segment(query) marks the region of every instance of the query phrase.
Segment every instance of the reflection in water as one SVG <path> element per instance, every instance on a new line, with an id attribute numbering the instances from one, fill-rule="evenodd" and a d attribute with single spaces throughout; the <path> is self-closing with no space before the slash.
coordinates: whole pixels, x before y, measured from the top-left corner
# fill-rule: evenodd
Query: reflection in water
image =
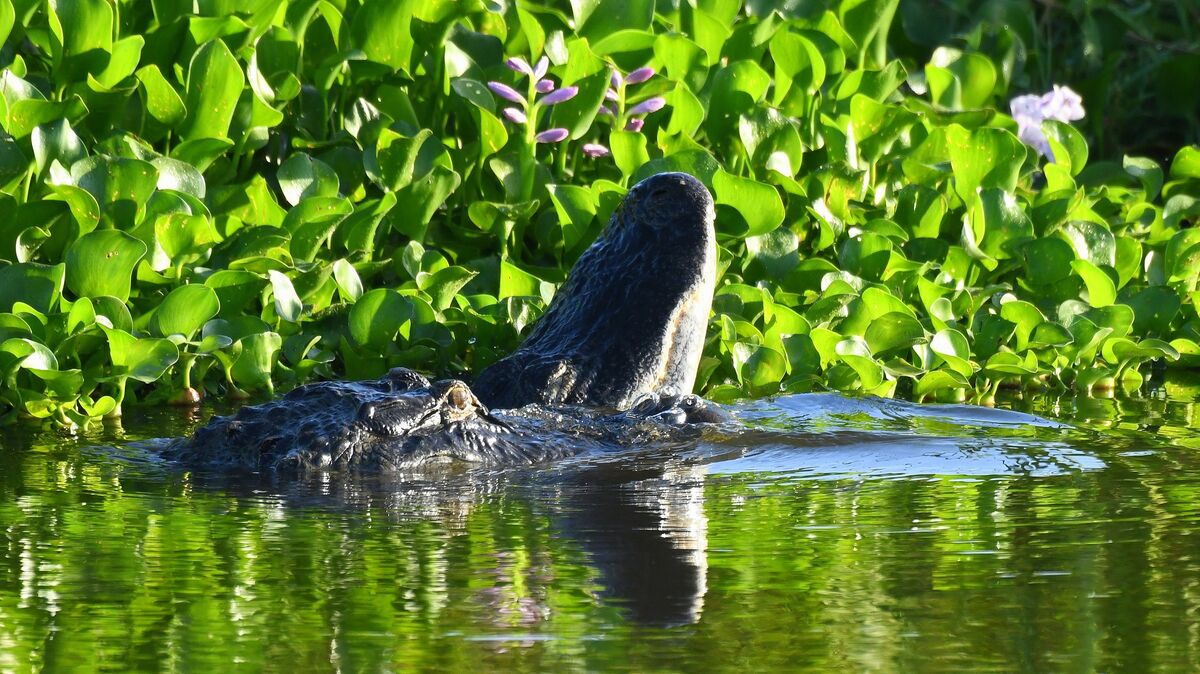
<path id="1" fill-rule="evenodd" d="M 1195 453 L 1200 416 L 1193 392 L 1177 390 L 1165 399 L 1052 401 L 1064 419 L 1104 419 L 1105 432 L 1074 430 L 1012 413 L 960 407 L 914 407 L 888 401 L 805 395 L 744 405 L 736 411 L 758 431 L 709 438 L 699 446 L 639 451 L 505 471 L 453 470 L 386 479 L 244 480 L 174 471 L 123 443 L 144 433 L 185 432 L 167 411 L 126 420 L 127 432 L 109 428 L 77 440 L 41 432 L 0 435 L 0 671 L 230 671 L 547 671 L 748 669 L 794 671 L 1197 671 L 1200 667 L 1200 464 Z M 1021 403 L 1037 413 L 1048 409 L 1035 397 Z"/>

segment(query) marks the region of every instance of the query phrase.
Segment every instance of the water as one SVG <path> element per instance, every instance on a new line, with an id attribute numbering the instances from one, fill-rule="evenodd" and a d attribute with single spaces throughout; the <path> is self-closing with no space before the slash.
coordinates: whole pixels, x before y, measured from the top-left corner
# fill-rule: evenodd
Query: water
<path id="1" fill-rule="evenodd" d="M 586 457 L 530 469 L 470 470 L 397 479 L 233 480 L 175 470 L 122 443 L 150 436 L 185 433 L 198 422 L 175 410 L 135 410 L 122 424 L 72 438 L 23 426 L 0 434 L 0 671 L 663 671 L 1088 671 L 1200 671 L 1200 382 L 1176 379 L 1150 398 L 1118 400 L 1036 398 L 1009 404 L 1059 421 L 976 407 L 918 407 L 896 402 L 809 395 L 745 404 L 735 411 L 755 430 L 738 437 L 714 437 L 696 447 Z"/>

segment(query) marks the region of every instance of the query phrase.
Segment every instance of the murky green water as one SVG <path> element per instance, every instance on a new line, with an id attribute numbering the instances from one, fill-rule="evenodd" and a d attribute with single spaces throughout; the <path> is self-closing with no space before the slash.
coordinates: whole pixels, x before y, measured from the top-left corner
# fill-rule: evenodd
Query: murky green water
<path id="1" fill-rule="evenodd" d="M 179 472 L 135 450 L 89 446 L 185 432 L 194 425 L 174 410 L 146 411 L 79 439 L 9 427 L 0 438 L 0 671 L 574 671 L 1198 671 L 1200 655 L 1200 386 L 1178 381 L 1154 397 L 1136 400 L 1034 400 L 1016 404 L 1077 426 L 1073 429 L 979 408 L 920 408 L 879 401 L 805 395 L 743 406 L 738 414 L 761 430 L 678 452 L 630 452 L 526 469 L 383 481 L 240 482 Z"/>

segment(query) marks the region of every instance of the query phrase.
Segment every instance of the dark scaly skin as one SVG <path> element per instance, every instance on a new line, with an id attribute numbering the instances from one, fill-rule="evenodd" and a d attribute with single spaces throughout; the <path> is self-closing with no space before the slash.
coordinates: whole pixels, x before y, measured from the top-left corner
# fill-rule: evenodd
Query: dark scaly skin
<path id="1" fill-rule="evenodd" d="M 588 449 L 606 449 L 678 438 L 680 426 L 728 419 L 721 410 L 693 396 L 649 396 L 628 412 L 614 413 L 577 407 L 549 408 L 534 405 L 516 410 L 489 412 L 460 380 L 430 382 L 414 371 L 398 368 L 376 381 L 324 382 L 300 386 L 281 399 L 240 409 L 234 416 L 216 417 L 192 436 L 167 445 L 165 456 L 189 465 L 243 471 L 310 471 L 341 470 L 401 471 L 433 463 L 456 461 L 485 465 L 520 465 L 567 457 Z"/>
<path id="2" fill-rule="evenodd" d="M 626 408 L 646 393 L 690 394 L 701 355 L 715 283 L 716 253 L 712 198 L 702 183 L 683 173 L 664 173 L 647 178 L 632 188 L 596 242 L 580 257 L 544 315 L 517 351 L 484 370 L 474 383 L 474 391 L 484 403 L 499 409 L 531 404 L 574 404 Z"/>
<path id="3" fill-rule="evenodd" d="M 519 350 L 481 373 L 473 390 L 455 380 L 432 382 L 411 370 L 397 369 L 377 381 L 316 383 L 300 387 L 277 401 L 244 408 L 233 416 L 215 418 L 192 437 L 169 444 L 167 455 L 188 464 L 256 471 L 357 469 L 398 471 L 446 460 L 495 465 L 539 462 L 569 456 L 584 450 L 651 443 L 679 436 L 681 427 L 703 422 L 720 423 L 730 418 L 722 409 L 691 394 L 700 358 L 713 294 L 716 258 L 712 200 L 706 188 L 692 176 L 671 172 L 650 177 L 633 187 L 596 242 L 582 255 L 552 303 Z M 488 408 L 516 408 L 490 412 Z"/>

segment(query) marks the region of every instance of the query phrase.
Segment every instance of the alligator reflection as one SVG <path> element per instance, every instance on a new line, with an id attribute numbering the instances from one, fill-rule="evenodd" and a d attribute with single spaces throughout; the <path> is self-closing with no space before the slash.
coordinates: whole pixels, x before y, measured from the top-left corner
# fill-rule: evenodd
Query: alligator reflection
<path id="1" fill-rule="evenodd" d="M 260 499 L 268 492 L 284 506 L 280 517 L 313 509 L 340 511 L 351 518 L 379 513 L 408 525 L 422 520 L 447 533 L 462 532 L 474 508 L 505 501 L 507 509 L 528 509 L 548 519 L 555 534 L 584 553 L 585 563 L 596 574 L 597 596 L 601 603 L 622 610 L 626 619 L 644 625 L 667 626 L 695 623 L 701 616 L 707 584 L 707 522 L 704 505 L 705 466 L 656 453 L 625 457 L 620 461 L 555 469 L 513 469 L 498 471 L 450 468 L 442 475 L 428 470 L 386 477 L 325 474 L 303 479 L 233 478 L 228 475 L 189 474 L 186 479 L 191 490 Z M 497 552 L 493 576 L 498 586 L 481 590 L 477 599 L 495 610 L 497 628 L 526 625 L 549 617 L 549 608 L 530 598 L 504 599 L 503 587 L 517 582 L 511 569 L 510 551 Z M 546 588 L 529 587 L 534 596 Z"/>

